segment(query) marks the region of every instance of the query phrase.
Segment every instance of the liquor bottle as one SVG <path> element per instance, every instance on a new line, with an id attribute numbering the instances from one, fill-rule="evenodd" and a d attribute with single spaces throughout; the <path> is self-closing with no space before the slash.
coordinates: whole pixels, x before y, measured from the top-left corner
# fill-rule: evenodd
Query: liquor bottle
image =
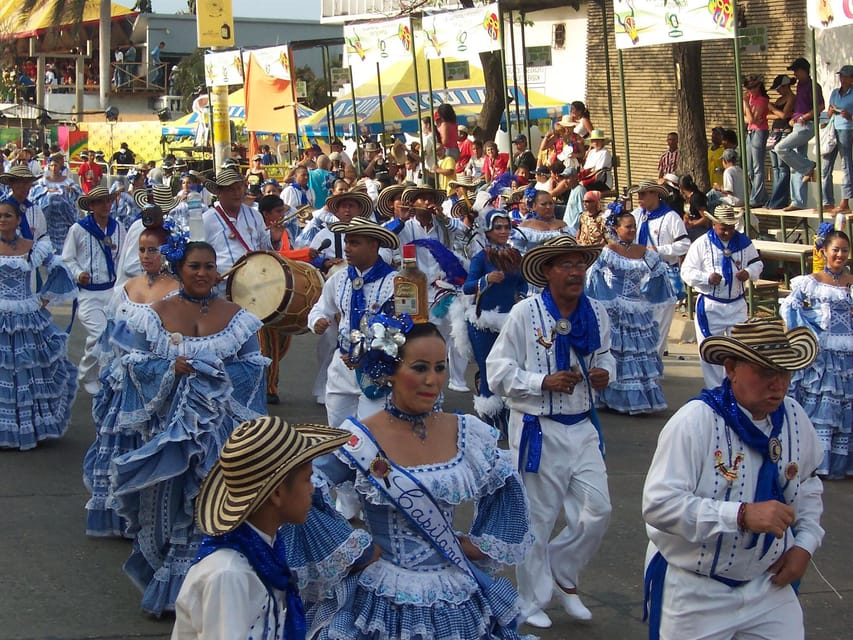
<path id="1" fill-rule="evenodd" d="M 194 191 L 189 193 L 186 201 L 187 207 L 189 232 L 191 241 L 205 241 L 204 225 L 202 215 L 203 211 L 203 207 L 200 194 Z"/>
<path id="2" fill-rule="evenodd" d="M 403 261 L 402 268 L 394 279 L 394 311 L 397 316 L 403 313 L 410 315 L 415 323 L 429 322 L 428 295 L 428 284 L 426 274 L 417 267 L 416 246 L 412 244 L 407 244 L 402 247 Z"/>

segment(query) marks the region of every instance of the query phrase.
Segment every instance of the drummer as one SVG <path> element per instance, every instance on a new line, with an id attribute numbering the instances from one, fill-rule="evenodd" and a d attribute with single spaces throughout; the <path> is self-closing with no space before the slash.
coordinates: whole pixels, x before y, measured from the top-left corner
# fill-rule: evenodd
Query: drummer
<path id="1" fill-rule="evenodd" d="M 262 354 L 271 360 L 267 372 L 267 404 L 277 405 L 280 401 L 278 393 L 280 362 L 286 354 L 291 342 L 292 334 L 283 332 L 280 328 L 265 326 L 259 330 L 258 335 Z M 276 227 L 284 229 L 286 224 L 285 215 L 288 208 L 279 196 L 273 195 L 266 195 L 259 199 L 258 208 L 265 221 L 267 229 L 271 230 Z M 281 247 L 277 253 L 288 259 L 306 262 L 310 262 L 318 255 L 316 250 L 311 248 L 291 249 L 289 243 L 287 233 L 282 233 L 281 238 Z"/>
<path id="2" fill-rule="evenodd" d="M 225 273 L 244 255 L 252 251 L 280 250 L 283 228 L 273 225 L 268 229 L 261 212 L 243 203 L 245 184 L 243 177 L 231 167 L 219 170 L 214 180 L 206 180 L 205 186 L 209 191 L 217 196 L 218 201 L 203 214 L 205 240 L 214 247 L 217 255 L 217 269 L 220 274 Z"/>
<path id="3" fill-rule="evenodd" d="M 355 217 L 367 218 L 373 211 L 373 203 L 364 191 L 346 191 L 327 198 L 324 206 L 333 219 L 330 223 L 340 223 L 347 224 Z M 344 264 L 344 237 L 342 233 L 333 233 L 327 225 L 317 233 L 311 243 L 311 247 L 320 252 L 318 257 L 311 262 L 321 270 L 328 279 L 334 271 L 336 266 Z M 333 321 L 331 328 L 321 336 L 316 348 L 317 372 L 313 389 L 313 393 L 318 404 L 325 404 L 327 372 L 337 347 L 337 323 Z M 390 265 L 390 251 L 383 248 L 389 255 L 383 257 Z"/>

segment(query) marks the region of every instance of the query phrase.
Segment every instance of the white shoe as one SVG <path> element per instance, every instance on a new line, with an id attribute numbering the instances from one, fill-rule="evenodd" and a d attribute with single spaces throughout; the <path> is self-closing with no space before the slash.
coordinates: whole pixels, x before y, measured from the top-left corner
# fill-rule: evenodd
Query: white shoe
<path id="1" fill-rule="evenodd" d="M 97 394 L 100 390 L 100 386 L 99 382 L 95 381 L 91 381 L 84 383 L 83 387 L 86 392 L 93 396 Z"/>
<path id="2" fill-rule="evenodd" d="M 470 388 L 465 384 L 456 384 L 452 382 L 448 384 L 448 387 L 451 391 L 463 393 L 467 393 L 470 392 Z"/>
<path id="3" fill-rule="evenodd" d="M 552 622 L 549 616 L 541 609 L 538 609 L 525 617 L 522 613 L 523 623 L 534 627 L 546 629 L 552 627 Z"/>
<path id="4" fill-rule="evenodd" d="M 555 590 L 566 612 L 571 618 L 582 621 L 587 621 L 592 619 L 592 614 L 588 608 L 584 605 L 577 594 L 568 594 L 559 587 Z"/>

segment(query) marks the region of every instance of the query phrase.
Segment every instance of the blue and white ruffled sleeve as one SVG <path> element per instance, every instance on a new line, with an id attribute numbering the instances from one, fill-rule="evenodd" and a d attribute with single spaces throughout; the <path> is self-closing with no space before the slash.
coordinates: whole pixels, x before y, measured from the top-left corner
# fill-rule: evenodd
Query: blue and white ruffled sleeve
<path id="1" fill-rule="evenodd" d="M 604 302 L 614 300 L 618 295 L 618 288 L 613 286 L 613 274 L 607 262 L 607 255 L 609 250 L 604 249 L 599 257 L 589 268 L 586 275 L 585 292 L 591 298 Z"/>
<path id="2" fill-rule="evenodd" d="M 645 300 L 652 304 L 675 303 L 676 297 L 669 275 L 667 264 L 660 258 L 659 254 L 648 249 L 644 259 L 649 268 L 649 276 L 643 284 L 642 293 Z"/>
<path id="3" fill-rule="evenodd" d="M 77 296 L 78 287 L 74 281 L 70 272 L 60 257 L 56 255 L 49 237 L 44 237 L 37 241 L 33 248 L 32 259 L 34 265 L 44 265 L 48 271 L 48 277 L 39 291 L 39 297 L 53 304 L 74 300 Z"/>

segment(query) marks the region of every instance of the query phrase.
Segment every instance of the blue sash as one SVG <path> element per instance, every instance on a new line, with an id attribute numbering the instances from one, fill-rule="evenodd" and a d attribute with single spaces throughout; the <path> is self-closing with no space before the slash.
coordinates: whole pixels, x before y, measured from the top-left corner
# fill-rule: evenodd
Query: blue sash
<path id="1" fill-rule="evenodd" d="M 724 245 L 712 227 L 707 233 L 710 244 L 716 248 L 723 254 L 722 267 L 722 274 L 723 280 L 728 286 L 730 295 L 734 279 L 733 272 L 733 264 L 732 255 L 736 252 L 741 252 L 752 243 L 746 235 L 736 231 L 733 234 L 727 246 Z M 725 253 L 728 248 L 728 255 Z"/>
<path id="2" fill-rule="evenodd" d="M 661 202 L 657 208 L 651 211 L 642 210 L 642 214 L 640 218 L 640 225 L 637 237 L 637 243 L 644 246 L 649 246 L 650 242 L 652 246 L 656 246 L 654 240 L 651 236 L 648 223 L 662 217 L 672 209 L 666 203 Z"/>
<path id="3" fill-rule="evenodd" d="M 703 337 L 706 338 L 712 336 L 710 329 L 706 311 L 705 308 L 705 299 L 707 298 L 717 302 L 727 304 L 740 300 L 745 296 L 742 294 L 736 298 L 726 299 L 720 298 L 707 294 L 701 294 L 698 299 L 695 312 L 698 324 Z"/>
<path id="4" fill-rule="evenodd" d="M 105 243 L 106 238 L 111 236 L 116 232 L 118 224 L 114 218 L 110 217 L 108 221 L 106 233 L 100 228 L 92 215 L 88 215 L 77 223 L 91 235 L 98 243 L 105 257 L 110 281 L 109 285 L 99 289 L 97 287 L 102 285 L 87 285 L 85 288 L 89 290 L 102 290 L 111 288 L 116 279 L 115 266 L 111 246 Z"/>
<path id="5" fill-rule="evenodd" d="M 440 555 L 464 572 L 486 590 L 492 585 L 493 581 L 489 576 L 474 566 L 465 554 L 450 522 L 445 518 L 443 512 L 427 488 L 405 469 L 388 460 L 368 429 L 354 419 L 349 420 L 360 430 L 340 450 L 385 497 L 389 499 L 398 511 L 403 514 Z M 370 467 L 378 458 L 387 462 L 390 473 L 382 479 L 371 473 Z"/>

